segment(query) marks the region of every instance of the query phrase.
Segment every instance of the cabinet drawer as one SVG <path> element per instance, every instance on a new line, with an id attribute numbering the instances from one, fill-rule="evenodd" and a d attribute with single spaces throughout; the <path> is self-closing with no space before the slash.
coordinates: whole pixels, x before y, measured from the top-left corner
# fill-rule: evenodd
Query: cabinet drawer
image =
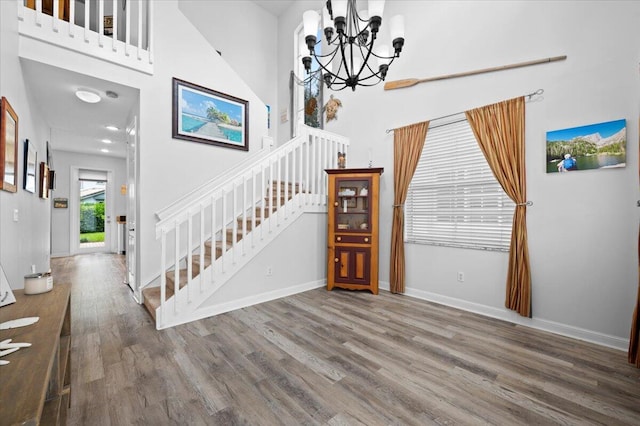
<path id="1" fill-rule="evenodd" d="M 335 243 L 340 243 L 361 244 L 371 244 L 371 235 L 347 235 L 341 234 L 343 235 L 335 235 Z"/>

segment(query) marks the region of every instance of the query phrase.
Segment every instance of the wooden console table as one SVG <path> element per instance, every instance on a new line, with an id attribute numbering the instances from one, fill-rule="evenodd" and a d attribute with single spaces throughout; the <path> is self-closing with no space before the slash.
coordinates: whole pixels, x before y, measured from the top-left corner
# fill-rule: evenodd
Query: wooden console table
<path id="1" fill-rule="evenodd" d="M 25 295 L 23 290 L 14 291 L 16 303 L 0 308 L 0 322 L 26 317 L 40 317 L 39 321 L 32 325 L 0 331 L 0 341 L 10 339 L 14 342 L 29 342 L 33 345 L 1 358 L 11 363 L 0 367 L 0 404 L 1 410 L 0 425 L 27 424 L 31 425 L 46 424 L 65 424 L 67 412 L 70 402 L 70 284 L 55 284 L 52 291 L 37 295 Z"/>

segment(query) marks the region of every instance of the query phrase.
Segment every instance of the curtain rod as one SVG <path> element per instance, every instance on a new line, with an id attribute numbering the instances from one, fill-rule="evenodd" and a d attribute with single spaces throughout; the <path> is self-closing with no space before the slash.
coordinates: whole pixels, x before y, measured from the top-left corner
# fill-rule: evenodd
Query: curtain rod
<path id="1" fill-rule="evenodd" d="M 530 99 L 527 100 L 531 100 L 532 97 L 537 95 L 541 95 L 544 93 L 544 89 L 539 89 L 531 93 L 524 95 Z M 434 121 L 443 119 L 459 115 L 464 113 L 464 111 L 460 112 L 459 112 L 435 118 L 430 120 L 430 121 Z M 393 128 L 395 129 L 386 129 L 387 134 L 392 132 L 397 129 Z M 431 126 L 430 124 L 429 129 L 430 129 L 442 126 L 443 125 Z M 455 121 L 458 122 L 463 121 L 465 120 L 461 120 L 459 121 Z M 400 127 L 404 127 L 406 126 L 402 126 Z M 449 124 L 451 123 L 446 123 Z"/>

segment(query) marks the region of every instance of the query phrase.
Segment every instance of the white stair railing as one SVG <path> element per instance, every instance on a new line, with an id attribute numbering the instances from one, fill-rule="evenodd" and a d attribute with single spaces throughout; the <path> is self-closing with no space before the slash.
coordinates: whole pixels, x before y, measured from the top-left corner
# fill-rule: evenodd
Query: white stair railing
<path id="1" fill-rule="evenodd" d="M 325 169 L 337 167 L 338 152 L 346 152 L 349 144 L 348 138 L 302 125 L 297 137 L 271 152 L 262 152 L 249 163 L 245 162 L 233 172 L 225 173 L 225 178 L 204 185 L 156 214 L 160 220 L 156 225 L 156 237 L 161 243 L 160 276 L 160 306 L 156 311 L 157 328 L 163 328 L 185 322 L 181 316 L 193 316 L 193 311 L 221 286 L 296 217 L 308 209 L 326 208 L 327 190 Z M 167 271 L 173 275 L 173 297 L 167 298 Z M 205 267 L 207 244 L 210 248 L 211 263 Z M 195 257 L 199 266 L 196 277 L 191 268 Z M 188 271 L 180 283 L 180 268 Z"/>
<path id="2" fill-rule="evenodd" d="M 149 74 L 153 74 L 153 17 L 154 9 L 152 0 L 98 0 L 79 2 L 72 0 L 52 0 L 52 10 L 43 10 L 43 0 L 15 0 L 18 4 L 18 29 L 20 34 L 29 37 L 122 65 Z M 109 28 L 104 26 L 108 20 Z"/>

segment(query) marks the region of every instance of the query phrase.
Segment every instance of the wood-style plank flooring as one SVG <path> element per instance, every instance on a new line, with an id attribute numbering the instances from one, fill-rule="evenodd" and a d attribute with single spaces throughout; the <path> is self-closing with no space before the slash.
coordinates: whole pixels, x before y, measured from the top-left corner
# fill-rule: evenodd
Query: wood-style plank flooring
<path id="1" fill-rule="evenodd" d="M 149 314 L 132 299 L 129 288 L 123 284 L 124 256 L 98 254 L 52 259 L 54 282 L 72 282 L 72 386 L 69 425 L 372 425 L 487 424 L 508 425 L 569 424 L 640 425 L 640 370 L 626 362 L 626 353 L 398 295 L 318 289 L 163 331 L 156 331 Z"/>

